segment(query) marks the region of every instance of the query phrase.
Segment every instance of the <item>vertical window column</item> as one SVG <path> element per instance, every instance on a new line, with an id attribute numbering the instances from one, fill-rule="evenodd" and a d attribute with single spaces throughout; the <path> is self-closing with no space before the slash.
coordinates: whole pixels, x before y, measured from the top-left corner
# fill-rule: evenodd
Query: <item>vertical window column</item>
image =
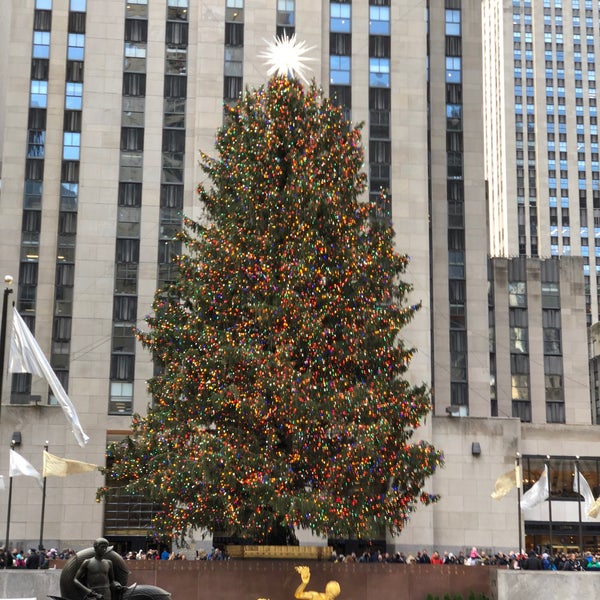
<path id="1" fill-rule="evenodd" d="M 81 144 L 81 117 L 83 86 L 86 10 L 86 0 L 70 0 L 68 20 L 68 37 L 63 128 L 63 139 L 61 181 L 61 191 L 57 237 L 57 247 L 51 355 L 51 365 L 64 388 L 68 391 L 73 290 L 77 226 L 80 148 Z M 74 103 L 70 94 L 75 90 L 78 100 Z M 50 390 L 50 403 L 57 403 Z"/>
<path id="2" fill-rule="evenodd" d="M 295 32 L 295 0 L 277 0 L 276 32 L 276 37 L 285 37 L 283 36 L 291 37 Z"/>
<path id="3" fill-rule="evenodd" d="M 351 66 L 352 44 L 351 21 L 351 3 L 330 2 L 330 36 L 329 43 L 330 65 L 330 96 L 336 105 L 341 107 L 346 118 L 350 120 L 352 103 L 351 84 Z"/>
<path id="4" fill-rule="evenodd" d="M 147 0 L 126 0 L 125 7 L 124 62 L 121 128 L 120 161 L 115 262 L 115 277 L 111 347 L 110 384 L 108 414 L 131 414 L 133 407 L 133 387 L 135 376 L 135 342 L 134 329 L 137 317 L 137 302 L 140 237 L 140 222 L 142 195 L 146 78 L 146 56 L 148 29 L 148 11 Z"/>
<path id="5" fill-rule="evenodd" d="M 523 422 L 531 422 L 530 372 L 529 355 L 528 322 L 526 272 L 526 263 L 524 257 L 511 260 L 508 265 L 510 349 L 512 416 L 518 418 Z"/>
<path id="6" fill-rule="evenodd" d="M 225 27 L 224 70 L 224 83 L 223 98 L 226 103 L 234 104 L 238 101 L 243 90 L 243 57 L 244 35 L 244 0 L 226 0 Z"/>
<path id="7" fill-rule="evenodd" d="M 167 21 L 164 106 L 162 141 L 162 166 L 158 245 L 158 288 L 165 288 L 174 278 L 175 265 L 173 261 L 181 251 L 181 242 L 175 240 L 175 236 L 182 226 L 185 150 L 185 121 L 187 86 L 188 18 L 188 0 L 167 0 Z M 243 42 L 243 25 L 241 30 Z"/>
<path id="8" fill-rule="evenodd" d="M 561 332 L 560 279 L 559 264 L 557 260 L 551 260 L 542 262 L 541 283 L 541 290 L 544 364 L 546 414 L 547 423 L 565 423 L 563 364 Z"/>
<path id="9" fill-rule="evenodd" d="M 448 224 L 448 272 L 450 328 L 449 332 L 450 372 L 450 405 L 468 406 L 468 346 L 466 316 L 467 291 L 465 265 L 464 173 L 462 103 L 462 17 L 460 0 L 445 0 L 445 74 L 446 96 L 446 141 Z"/>
<path id="10" fill-rule="evenodd" d="M 18 289 L 16 301 L 18 309 L 31 331 L 35 332 L 35 316 L 38 280 L 43 187 L 48 91 L 50 46 L 52 17 L 52 0 L 36 0 L 35 7 L 32 40 L 32 49 L 26 159 L 25 172 Z M 31 374 L 12 374 L 11 403 L 29 403 L 31 399 Z"/>
<path id="11" fill-rule="evenodd" d="M 377 217 L 386 222 L 391 221 L 391 142 L 390 125 L 391 103 L 391 84 L 390 77 L 391 49 L 390 0 L 370 0 L 369 5 L 369 189 L 370 199 L 377 205 Z M 383 197 L 382 192 L 387 193 Z"/>

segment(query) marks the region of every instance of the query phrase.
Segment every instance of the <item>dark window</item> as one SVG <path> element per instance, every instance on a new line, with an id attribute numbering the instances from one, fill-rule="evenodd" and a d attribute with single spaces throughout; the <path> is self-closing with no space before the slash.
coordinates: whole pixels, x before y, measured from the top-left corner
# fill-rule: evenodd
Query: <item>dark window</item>
<path id="1" fill-rule="evenodd" d="M 173 75 L 166 75 L 164 83 L 164 98 L 185 98 L 187 94 L 187 78 L 185 77 Z"/>
<path id="2" fill-rule="evenodd" d="M 141 183 L 120 182 L 119 185 L 119 191 L 118 202 L 119 206 L 133 207 L 137 207 L 141 206 L 142 196 L 142 187 Z"/>
<path id="3" fill-rule="evenodd" d="M 68 60 L 67 63 L 66 77 L 66 81 L 71 82 L 82 83 L 84 79 L 84 63 L 81 61 Z"/>
<path id="4" fill-rule="evenodd" d="M 44 163 L 43 159 L 26 159 L 26 168 L 25 179 L 30 180 L 43 180 L 44 167 Z"/>
<path id="5" fill-rule="evenodd" d="M 167 22 L 166 31 L 166 44 L 187 45 L 188 43 L 188 23 L 178 22 Z M 235 46 L 239 44 L 231 44 Z M 139 41 L 145 41 L 144 39 Z"/>
<path id="6" fill-rule="evenodd" d="M 46 81 L 49 79 L 49 60 L 42 58 L 32 58 L 31 67 L 31 79 L 35 80 Z"/>
<path id="7" fill-rule="evenodd" d="M 144 147 L 144 128 L 139 128 L 123 127 L 121 130 L 121 150 L 126 151 L 130 150 L 137 151 L 143 151 Z"/>
<path id="8" fill-rule="evenodd" d="M 241 94 L 243 90 L 243 81 L 242 77 L 230 76 L 224 76 L 224 87 L 223 96 L 225 99 L 237 101 Z"/>
<path id="9" fill-rule="evenodd" d="M 79 33 L 84 34 L 86 25 L 86 12 L 69 12 L 69 18 L 68 31 L 71 33 Z"/>
<path id="10" fill-rule="evenodd" d="M 346 33 L 342 33 L 330 32 L 330 54 L 332 55 L 351 56 L 352 52 L 352 46 L 351 42 L 352 40 L 351 34 Z"/>
<path id="11" fill-rule="evenodd" d="M 389 88 L 369 88 L 369 108 L 373 110 L 391 110 L 391 93 Z"/>
<path id="12" fill-rule="evenodd" d="M 225 45 L 238 47 L 243 46 L 244 42 L 244 27 L 243 23 L 225 23 Z"/>
<path id="13" fill-rule="evenodd" d="M 146 84 L 146 75 L 142 73 L 123 73 L 123 96 L 145 96 Z"/>
<path id="14" fill-rule="evenodd" d="M 34 17 L 34 22 L 33 29 L 37 31 L 51 31 L 51 11 L 41 10 L 35 10 Z"/>
<path id="15" fill-rule="evenodd" d="M 125 24 L 125 41 L 140 42 L 147 42 L 148 24 L 147 20 L 126 19 Z M 174 25 L 171 23 L 167 23 L 167 31 L 169 25 Z"/>
<path id="16" fill-rule="evenodd" d="M 117 239 L 116 246 L 116 263 L 139 263 L 139 239 Z"/>
<path id="17" fill-rule="evenodd" d="M 137 296 L 115 296 L 114 299 L 113 316 L 113 320 L 117 322 L 135 322 L 137 317 L 136 315 L 137 311 Z"/>
<path id="18" fill-rule="evenodd" d="M 390 48 L 391 48 L 390 40 L 390 36 L 369 36 L 369 56 L 376 58 L 390 58 L 391 54 Z"/>

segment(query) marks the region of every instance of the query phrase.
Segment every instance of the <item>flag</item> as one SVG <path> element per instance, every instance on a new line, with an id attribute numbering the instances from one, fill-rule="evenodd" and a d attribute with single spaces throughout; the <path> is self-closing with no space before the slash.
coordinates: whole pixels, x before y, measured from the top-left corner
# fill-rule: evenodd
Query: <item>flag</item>
<path id="1" fill-rule="evenodd" d="M 518 485 L 519 479 L 518 472 L 519 468 L 516 467 L 500 476 L 495 483 L 494 490 L 491 495 L 492 499 L 499 500 L 505 496 L 510 490 Z"/>
<path id="2" fill-rule="evenodd" d="M 42 486 L 42 477 L 38 471 L 22 456 L 14 450 L 10 448 L 10 458 L 9 475 L 11 478 L 17 476 L 28 476 L 36 478 L 40 486 Z"/>
<path id="3" fill-rule="evenodd" d="M 34 337 L 14 306 L 13 313 L 13 328 L 10 343 L 10 350 L 8 371 L 12 373 L 31 373 L 46 379 L 55 397 L 61 406 L 68 421 L 71 425 L 72 431 L 80 446 L 85 446 L 89 438 L 82 429 L 75 409 L 72 403 Z"/>
<path id="4" fill-rule="evenodd" d="M 4 476 L 2 475 L 0 475 L 0 490 L 4 490 L 6 489 L 5 486 Z"/>
<path id="5" fill-rule="evenodd" d="M 595 500 L 593 494 L 589 485 L 585 478 L 577 468 L 576 471 L 577 475 L 578 473 L 578 477 L 574 477 L 573 482 L 573 491 L 580 494 L 584 500 L 584 504 L 582 512 L 586 517 L 590 516 L 589 514 L 590 510 L 594 504 Z M 579 481 L 579 488 L 578 485 L 578 479 Z"/>
<path id="6" fill-rule="evenodd" d="M 43 454 L 43 477 L 54 476 L 63 477 L 76 474 L 94 471 L 99 469 L 98 465 L 90 463 L 69 459 L 64 459 L 44 451 Z"/>
<path id="7" fill-rule="evenodd" d="M 546 465 L 544 470 L 536 483 L 522 496 L 520 504 L 522 510 L 528 510 L 540 504 L 549 497 L 548 470 Z"/>
<path id="8" fill-rule="evenodd" d="M 587 512 L 587 516 L 595 519 L 597 517 L 600 512 L 600 496 L 592 505 Z"/>

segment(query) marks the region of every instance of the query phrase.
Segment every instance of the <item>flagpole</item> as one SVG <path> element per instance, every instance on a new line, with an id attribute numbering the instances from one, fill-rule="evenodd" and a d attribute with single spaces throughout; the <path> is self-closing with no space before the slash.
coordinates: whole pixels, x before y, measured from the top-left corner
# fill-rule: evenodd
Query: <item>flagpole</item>
<path id="1" fill-rule="evenodd" d="M 44 518 L 45 516 L 46 490 L 47 479 L 45 475 L 43 478 L 42 496 L 41 515 L 40 528 L 40 532 L 38 550 L 42 550 L 44 548 L 43 543 Z M 49 447 L 47 440 L 43 449 L 48 452 Z"/>
<path id="2" fill-rule="evenodd" d="M 551 492 L 550 463 L 550 455 L 547 455 L 545 464 L 547 471 L 548 498 L 549 520 L 549 532 L 550 556 L 553 556 L 553 534 L 552 511 Z"/>
<path id="3" fill-rule="evenodd" d="M 8 507 L 7 514 L 6 531 L 5 546 L 5 550 L 8 554 L 9 550 L 10 524 L 11 516 L 12 494 L 13 477 L 9 474 L 9 484 Z M 14 440 L 11 440 L 11 450 L 14 450 L 15 445 Z"/>
<path id="4" fill-rule="evenodd" d="M 517 482 L 517 496 L 518 518 L 518 539 L 517 554 L 521 554 L 522 544 L 522 524 L 521 501 L 521 497 L 522 477 L 520 465 L 520 454 L 518 451 L 516 454 L 516 464 L 518 481 Z"/>
<path id="5" fill-rule="evenodd" d="M 5 360 L 6 332 L 7 324 L 7 315 L 8 297 L 13 291 L 10 287 L 13 281 L 13 277 L 10 275 L 5 275 L 4 279 L 5 287 L 3 296 L 2 313 L 0 329 L 0 410 L 1 412 L 4 374 Z"/>
<path id="6" fill-rule="evenodd" d="M 578 515 L 579 537 L 579 552 L 583 554 L 583 537 L 582 522 L 581 499 L 580 481 L 579 460 L 579 456 L 576 456 L 575 465 L 575 472 L 577 485 L 578 503 Z"/>

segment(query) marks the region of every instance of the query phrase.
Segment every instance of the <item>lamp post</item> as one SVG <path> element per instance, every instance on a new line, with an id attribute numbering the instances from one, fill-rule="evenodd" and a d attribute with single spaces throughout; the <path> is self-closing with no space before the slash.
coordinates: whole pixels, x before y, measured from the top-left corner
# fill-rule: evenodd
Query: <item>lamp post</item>
<path id="1" fill-rule="evenodd" d="M 0 329 L 0 410 L 1 412 L 5 361 L 6 333 L 7 323 L 7 319 L 8 297 L 13 291 L 10 287 L 13 281 L 13 277 L 10 275 L 5 275 L 4 279 L 5 287 L 3 296 L 2 315 Z"/>

